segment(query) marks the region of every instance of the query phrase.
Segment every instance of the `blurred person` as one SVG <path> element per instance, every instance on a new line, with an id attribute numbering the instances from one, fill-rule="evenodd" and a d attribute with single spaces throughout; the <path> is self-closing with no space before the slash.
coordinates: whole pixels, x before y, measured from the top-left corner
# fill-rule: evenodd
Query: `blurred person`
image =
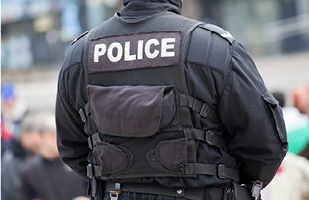
<path id="1" fill-rule="evenodd" d="M 1 178 L 2 186 L 1 195 L 3 200 L 21 199 L 20 195 L 21 189 L 21 181 L 20 177 L 23 164 L 30 156 L 36 155 L 39 151 L 40 146 L 41 142 L 41 136 L 38 129 L 36 115 L 31 113 L 26 115 L 24 119 L 21 121 L 20 128 L 20 134 L 18 138 L 12 139 L 9 149 L 3 154 L 1 161 Z"/>
<path id="2" fill-rule="evenodd" d="M 59 157 L 56 140 L 56 129 L 54 119 L 54 114 L 44 112 L 38 114 L 38 124 L 42 139 L 40 147 L 39 156 L 29 159 L 24 165 L 21 176 L 22 190 L 20 200 L 30 200 L 33 198 L 37 198 L 45 200 L 69 200 L 73 199 L 77 200 L 90 199 L 86 197 L 87 186 L 87 182 L 74 173 L 69 167 L 65 165 Z"/>
<path id="3" fill-rule="evenodd" d="M 1 155 L 3 155 L 3 154 L 9 147 L 9 145 L 11 141 L 13 138 L 13 137 L 8 128 L 3 122 L 1 118 Z"/>
<path id="4" fill-rule="evenodd" d="M 297 154 L 300 156 L 307 158 L 309 161 L 309 143 L 308 141 L 305 147 L 306 148 L 304 148 Z"/>
<path id="5" fill-rule="evenodd" d="M 278 169 L 288 149 L 286 133 L 281 109 L 278 102 L 268 91 L 250 55 L 228 32 L 216 26 L 200 22 L 181 16 L 182 0 L 123 0 L 124 8 L 98 27 L 74 40 L 66 56 L 59 76 L 56 109 L 56 116 L 59 152 L 64 162 L 85 179 L 89 179 L 90 194 L 92 199 L 117 199 L 122 200 L 145 199 L 162 199 L 166 200 L 183 199 L 205 199 L 220 200 L 228 198 L 233 199 L 258 199 L 260 190 L 270 182 Z"/>
<path id="6" fill-rule="evenodd" d="M 309 162 L 306 158 L 290 153 L 288 153 L 282 163 L 277 173 L 272 181 L 262 192 L 263 200 L 309 200 Z"/>
<path id="7" fill-rule="evenodd" d="M 2 120 L 5 125 L 6 126 L 8 131 L 14 136 L 12 137 L 18 138 L 19 136 L 19 126 L 20 122 L 22 119 L 26 114 L 28 110 L 28 106 L 26 101 L 22 98 L 21 98 L 16 95 L 15 86 L 13 83 L 8 82 L 1 84 L 1 114 Z"/>
<path id="8" fill-rule="evenodd" d="M 308 116 L 309 116 L 309 86 L 307 85 L 299 85 L 301 86 L 296 87 L 293 92 L 293 99 L 294 105 L 299 111 L 299 112 Z"/>
<path id="9" fill-rule="evenodd" d="M 283 112 L 284 117 L 286 125 L 286 128 L 288 133 L 299 129 L 306 128 L 309 124 L 309 116 L 308 112 L 309 108 L 309 87 L 305 85 L 299 85 L 292 90 L 292 94 L 293 106 L 290 106 L 284 107 Z"/>
<path id="10" fill-rule="evenodd" d="M 292 95 L 293 97 L 293 107 L 288 107 L 283 109 L 283 112 L 286 123 L 288 136 L 289 146 L 289 152 L 297 154 L 304 149 L 307 144 L 309 140 L 309 85 L 299 85 L 293 89 Z"/>

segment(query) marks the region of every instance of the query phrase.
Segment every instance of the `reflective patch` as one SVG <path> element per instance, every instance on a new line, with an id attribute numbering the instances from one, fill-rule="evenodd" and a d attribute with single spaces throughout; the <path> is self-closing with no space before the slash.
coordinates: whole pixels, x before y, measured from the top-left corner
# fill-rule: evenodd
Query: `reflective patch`
<path id="1" fill-rule="evenodd" d="M 115 71 L 136 69 L 150 67 L 155 67 L 177 65 L 179 61 L 180 55 L 181 32 L 177 31 L 178 32 L 161 32 L 143 33 L 128 35 L 114 36 L 90 40 L 88 50 L 88 68 L 89 72 L 98 72 Z"/>

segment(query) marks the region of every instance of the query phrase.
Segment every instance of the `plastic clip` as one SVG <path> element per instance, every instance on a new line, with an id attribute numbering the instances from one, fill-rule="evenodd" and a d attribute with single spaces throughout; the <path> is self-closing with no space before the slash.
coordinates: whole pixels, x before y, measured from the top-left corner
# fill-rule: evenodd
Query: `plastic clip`
<path id="1" fill-rule="evenodd" d="M 115 183 L 115 189 L 111 191 L 110 192 L 110 199 L 113 200 L 118 200 L 118 196 L 121 192 L 120 185 L 120 183 Z"/>
<path id="2" fill-rule="evenodd" d="M 262 191 L 263 183 L 263 182 L 259 180 L 258 180 L 254 181 L 254 182 L 252 186 L 251 192 L 252 196 L 254 199 L 254 200 L 258 200 L 260 195 L 261 189 Z"/>

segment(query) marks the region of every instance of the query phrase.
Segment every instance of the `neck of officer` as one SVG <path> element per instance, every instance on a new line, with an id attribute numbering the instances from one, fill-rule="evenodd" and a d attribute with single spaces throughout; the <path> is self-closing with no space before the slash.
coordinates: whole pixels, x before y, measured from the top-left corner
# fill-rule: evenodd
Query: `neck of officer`
<path id="1" fill-rule="evenodd" d="M 124 7 L 121 11 L 120 17 L 126 21 L 138 21 L 148 17 L 155 14 L 163 12 L 172 12 L 181 15 L 181 0 L 160 0 L 154 1 L 156 0 L 124 0 Z"/>

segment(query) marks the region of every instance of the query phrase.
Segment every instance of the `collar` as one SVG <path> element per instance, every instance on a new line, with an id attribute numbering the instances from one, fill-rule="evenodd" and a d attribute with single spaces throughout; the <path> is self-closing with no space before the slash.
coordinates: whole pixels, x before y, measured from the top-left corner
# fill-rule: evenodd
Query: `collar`
<path id="1" fill-rule="evenodd" d="M 168 0 L 164 0 L 167 2 L 149 2 L 146 0 L 146 2 L 134 1 L 124 4 L 125 6 L 121 11 L 120 18 L 124 19 L 123 20 L 132 22 L 133 21 L 138 21 L 148 17 L 155 14 L 163 12 L 172 12 L 181 15 L 181 5 L 177 6 L 171 3 L 170 4 Z"/>

